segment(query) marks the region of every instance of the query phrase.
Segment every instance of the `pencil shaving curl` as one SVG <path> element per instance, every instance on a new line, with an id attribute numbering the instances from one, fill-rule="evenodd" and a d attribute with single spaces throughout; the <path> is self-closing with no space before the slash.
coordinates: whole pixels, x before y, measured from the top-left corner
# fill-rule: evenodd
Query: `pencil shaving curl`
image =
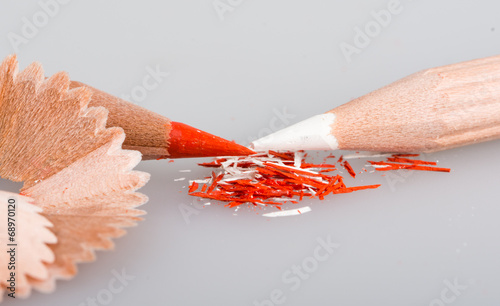
<path id="1" fill-rule="evenodd" d="M 140 152 L 121 149 L 125 136 L 122 128 L 106 128 L 107 110 L 101 107 L 87 107 L 91 97 L 90 91 L 85 88 L 69 89 L 70 80 L 66 73 L 58 73 L 45 80 L 41 65 L 35 62 L 18 74 L 18 64 L 15 56 L 8 56 L 0 66 L 0 176 L 14 181 L 23 181 L 22 195 L 0 192 L 0 218 L 6 221 L 8 212 L 8 199 L 16 199 L 16 254 L 20 254 L 16 259 L 16 297 L 28 297 L 32 288 L 45 292 L 54 291 L 56 279 L 69 279 L 77 273 L 76 263 L 95 260 L 95 250 L 113 249 L 112 239 L 125 234 L 124 227 L 134 226 L 144 212 L 135 208 L 147 202 L 147 197 L 135 191 L 144 185 L 149 179 L 149 174 L 132 170 L 141 159 Z M 0 267 L 0 300 L 10 285 L 8 281 L 10 270 L 3 263 Z M 8 227 L 0 227 L 0 240 L 8 239 Z M 7 262 L 9 258 L 0 257 L 2 263 Z"/>

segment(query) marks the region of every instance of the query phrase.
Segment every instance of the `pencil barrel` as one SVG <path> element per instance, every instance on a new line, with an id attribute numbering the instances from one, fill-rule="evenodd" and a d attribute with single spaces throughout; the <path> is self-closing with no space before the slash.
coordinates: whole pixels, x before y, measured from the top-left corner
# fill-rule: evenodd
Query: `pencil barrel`
<path id="1" fill-rule="evenodd" d="M 340 149 L 388 152 L 426 152 L 442 150 L 500 138 L 500 55 L 476 60 L 429 69 L 416 73 L 336 108 L 331 111 L 337 116 L 332 126 L 333 133 L 337 138 Z"/>
<path id="2" fill-rule="evenodd" d="M 170 129 L 170 120 L 162 116 L 144 108 L 77 81 L 71 81 L 70 88 L 85 87 L 92 91 L 92 96 L 89 106 L 102 106 L 109 110 L 108 119 L 106 123 L 106 127 L 121 127 L 125 131 L 126 137 L 123 146 L 124 149 L 140 151 L 143 155 L 143 160 L 152 159 L 169 156 L 168 147 L 168 133 Z"/>

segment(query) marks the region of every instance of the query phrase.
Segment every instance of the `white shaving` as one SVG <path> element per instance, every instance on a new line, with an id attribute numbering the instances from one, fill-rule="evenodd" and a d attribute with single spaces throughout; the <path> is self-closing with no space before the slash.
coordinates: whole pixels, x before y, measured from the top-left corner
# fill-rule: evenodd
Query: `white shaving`
<path id="1" fill-rule="evenodd" d="M 294 167 L 300 168 L 301 167 L 302 159 L 303 159 L 305 154 L 302 152 L 298 152 L 297 150 L 294 155 Z"/>
<path id="2" fill-rule="evenodd" d="M 376 168 L 386 168 L 391 166 L 389 165 L 377 165 L 373 164 L 375 165 L 365 165 L 368 167 L 370 166 Z"/>
<path id="3" fill-rule="evenodd" d="M 200 179 L 196 180 L 191 180 L 189 181 L 191 185 L 191 183 L 205 184 L 210 182 L 212 180 L 210 179 Z"/>
<path id="4" fill-rule="evenodd" d="M 267 217 L 275 217 L 292 216 L 306 213 L 311 211 L 311 208 L 308 206 L 297 209 L 294 209 L 282 211 L 278 211 L 270 213 L 263 214 L 262 216 Z"/>

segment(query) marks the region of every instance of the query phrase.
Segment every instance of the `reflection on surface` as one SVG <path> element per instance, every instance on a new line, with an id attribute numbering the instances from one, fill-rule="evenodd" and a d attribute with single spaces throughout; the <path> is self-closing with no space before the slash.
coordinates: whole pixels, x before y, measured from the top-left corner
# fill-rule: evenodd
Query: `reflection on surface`
<path id="1" fill-rule="evenodd" d="M 23 184 L 22 182 L 14 182 L 6 179 L 0 178 L 0 190 L 18 193 L 21 188 L 22 188 Z"/>

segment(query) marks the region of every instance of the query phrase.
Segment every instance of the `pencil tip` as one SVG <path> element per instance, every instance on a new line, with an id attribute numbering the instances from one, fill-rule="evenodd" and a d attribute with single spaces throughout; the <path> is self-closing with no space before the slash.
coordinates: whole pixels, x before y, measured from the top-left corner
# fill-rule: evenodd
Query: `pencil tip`
<path id="1" fill-rule="evenodd" d="M 211 134 L 182 123 L 172 121 L 169 142 L 169 158 L 205 157 L 226 156 L 244 156 L 256 153 L 250 149 L 236 143 Z"/>
<path id="2" fill-rule="evenodd" d="M 251 148 L 257 151 L 276 150 L 290 150 L 294 151 L 299 150 L 334 150 L 338 149 L 338 144 L 336 139 L 332 132 L 331 126 L 335 119 L 335 115 L 332 113 L 327 113 L 315 116 L 314 116 L 305 120 L 254 141 L 250 145 Z"/>

